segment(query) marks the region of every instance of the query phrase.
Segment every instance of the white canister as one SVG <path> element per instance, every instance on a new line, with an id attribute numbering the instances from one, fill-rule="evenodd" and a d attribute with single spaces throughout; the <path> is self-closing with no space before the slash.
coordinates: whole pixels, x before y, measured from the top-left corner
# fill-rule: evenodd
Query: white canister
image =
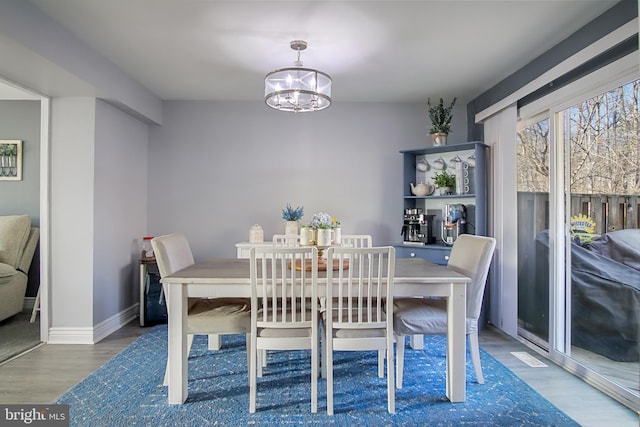
<path id="1" fill-rule="evenodd" d="M 252 243 L 262 243 L 264 240 L 264 235 L 263 230 L 261 226 L 257 224 L 254 224 L 251 228 L 249 234 L 249 242 Z"/>
<path id="2" fill-rule="evenodd" d="M 154 260 L 155 258 L 153 249 L 151 244 L 151 240 L 154 238 L 150 236 L 146 236 L 148 237 L 143 237 L 141 245 L 142 252 L 141 253 L 141 257 L 143 261 L 147 261 Z"/>

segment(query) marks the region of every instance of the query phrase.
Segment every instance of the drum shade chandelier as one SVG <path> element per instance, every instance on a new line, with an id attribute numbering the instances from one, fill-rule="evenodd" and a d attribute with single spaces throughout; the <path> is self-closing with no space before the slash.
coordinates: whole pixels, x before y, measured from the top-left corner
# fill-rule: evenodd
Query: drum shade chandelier
<path id="1" fill-rule="evenodd" d="M 310 112 L 323 110 L 331 105 L 331 92 L 332 78 L 327 74 L 317 70 L 303 67 L 303 63 L 300 59 L 300 52 L 307 48 L 307 41 L 295 40 L 290 43 L 291 49 L 297 51 L 297 59 L 294 63 L 295 67 L 279 69 L 268 73 L 265 78 L 265 103 L 270 107 L 278 110 L 292 112 Z"/>

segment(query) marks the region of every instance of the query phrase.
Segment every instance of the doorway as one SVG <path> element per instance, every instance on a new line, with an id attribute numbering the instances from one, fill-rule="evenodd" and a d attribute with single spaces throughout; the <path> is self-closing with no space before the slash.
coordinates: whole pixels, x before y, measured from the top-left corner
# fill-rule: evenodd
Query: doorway
<path id="1" fill-rule="evenodd" d="M 5 200 L 15 200 L 14 208 L 8 203 L 0 214 L 26 213 L 32 217 L 32 225 L 40 228 L 39 244 L 34 257 L 29 274 L 29 280 L 23 313 L 19 316 L 23 322 L 30 323 L 33 306 L 36 302 L 36 297 L 40 289 L 39 309 L 34 320 L 40 340 L 44 342 L 48 341 L 49 318 L 47 310 L 49 270 L 48 264 L 49 196 L 48 190 L 49 186 L 49 115 L 50 99 L 7 80 L 0 78 L 0 100 L 8 110 L 14 108 L 11 103 L 18 103 L 19 107 L 16 113 L 14 135 L 17 140 L 21 134 L 29 140 L 29 144 L 23 144 L 23 175 L 21 181 L 10 181 L 15 187 L 5 187 Z M 15 211 L 15 206 L 20 206 L 20 211 Z M 39 147 L 34 146 L 34 142 L 38 142 Z M 23 195 L 27 192 L 28 196 Z"/>

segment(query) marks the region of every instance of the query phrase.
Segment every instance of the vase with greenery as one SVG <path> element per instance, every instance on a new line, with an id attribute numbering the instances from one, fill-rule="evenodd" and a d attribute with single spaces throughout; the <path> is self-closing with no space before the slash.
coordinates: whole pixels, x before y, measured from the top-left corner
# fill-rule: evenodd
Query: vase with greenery
<path id="1" fill-rule="evenodd" d="M 434 185 L 440 189 L 440 194 L 443 195 L 451 194 L 456 185 L 456 176 L 448 173 L 444 170 L 432 176 Z"/>
<path id="2" fill-rule="evenodd" d="M 290 204 L 286 204 L 285 208 L 282 211 L 282 218 L 286 221 L 285 226 L 285 234 L 288 235 L 293 234 L 298 235 L 299 226 L 298 221 L 303 217 L 304 213 L 304 209 L 301 205 L 294 209 Z"/>
<path id="3" fill-rule="evenodd" d="M 336 218 L 332 216 L 332 223 L 333 237 L 332 244 L 339 245 L 341 245 L 342 241 L 341 240 L 341 225 L 340 221 Z"/>
<path id="4" fill-rule="evenodd" d="M 447 135 L 451 132 L 452 110 L 457 99 L 455 96 L 448 107 L 445 107 L 443 98 L 441 98 L 437 104 L 432 105 L 429 98 L 428 98 L 427 102 L 429 110 L 429 114 L 432 124 L 430 132 L 433 138 L 433 145 L 435 146 L 446 145 L 446 141 Z"/>
<path id="5" fill-rule="evenodd" d="M 329 214 L 325 212 L 319 212 L 314 214 L 310 222 L 310 227 L 316 230 L 316 244 L 319 246 L 330 246 L 333 239 L 333 235 L 332 228 L 334 221 L 333 217 Z"/>

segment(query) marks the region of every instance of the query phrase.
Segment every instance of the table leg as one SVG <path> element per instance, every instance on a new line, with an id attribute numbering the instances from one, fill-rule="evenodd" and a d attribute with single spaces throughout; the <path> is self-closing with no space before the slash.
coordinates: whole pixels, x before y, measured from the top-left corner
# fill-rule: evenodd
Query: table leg
<path id="1" fill-rule="evenodd" d="M 169 404 L 183 404 L 188 395 L 188 377 L 187 362 L 188 354 L 186 326 L 187 322 L 187 295 L 186 286 L 179 284 L 169 284 L 169 296 L 168 307 L 171 307 L 168 322 L 168 359 L 169 373 L 168 400 Z"/>
<path id="2" fill-rule="evenodd" d="M 456 284 L 452 283 L 450 286 L 450 296 L 447 300 L 448 327 L 447 336 L 447 371 L 446 392 L 448 397 L 451 402 L 465 402 L 466 385 L 466 283 Z"/>

